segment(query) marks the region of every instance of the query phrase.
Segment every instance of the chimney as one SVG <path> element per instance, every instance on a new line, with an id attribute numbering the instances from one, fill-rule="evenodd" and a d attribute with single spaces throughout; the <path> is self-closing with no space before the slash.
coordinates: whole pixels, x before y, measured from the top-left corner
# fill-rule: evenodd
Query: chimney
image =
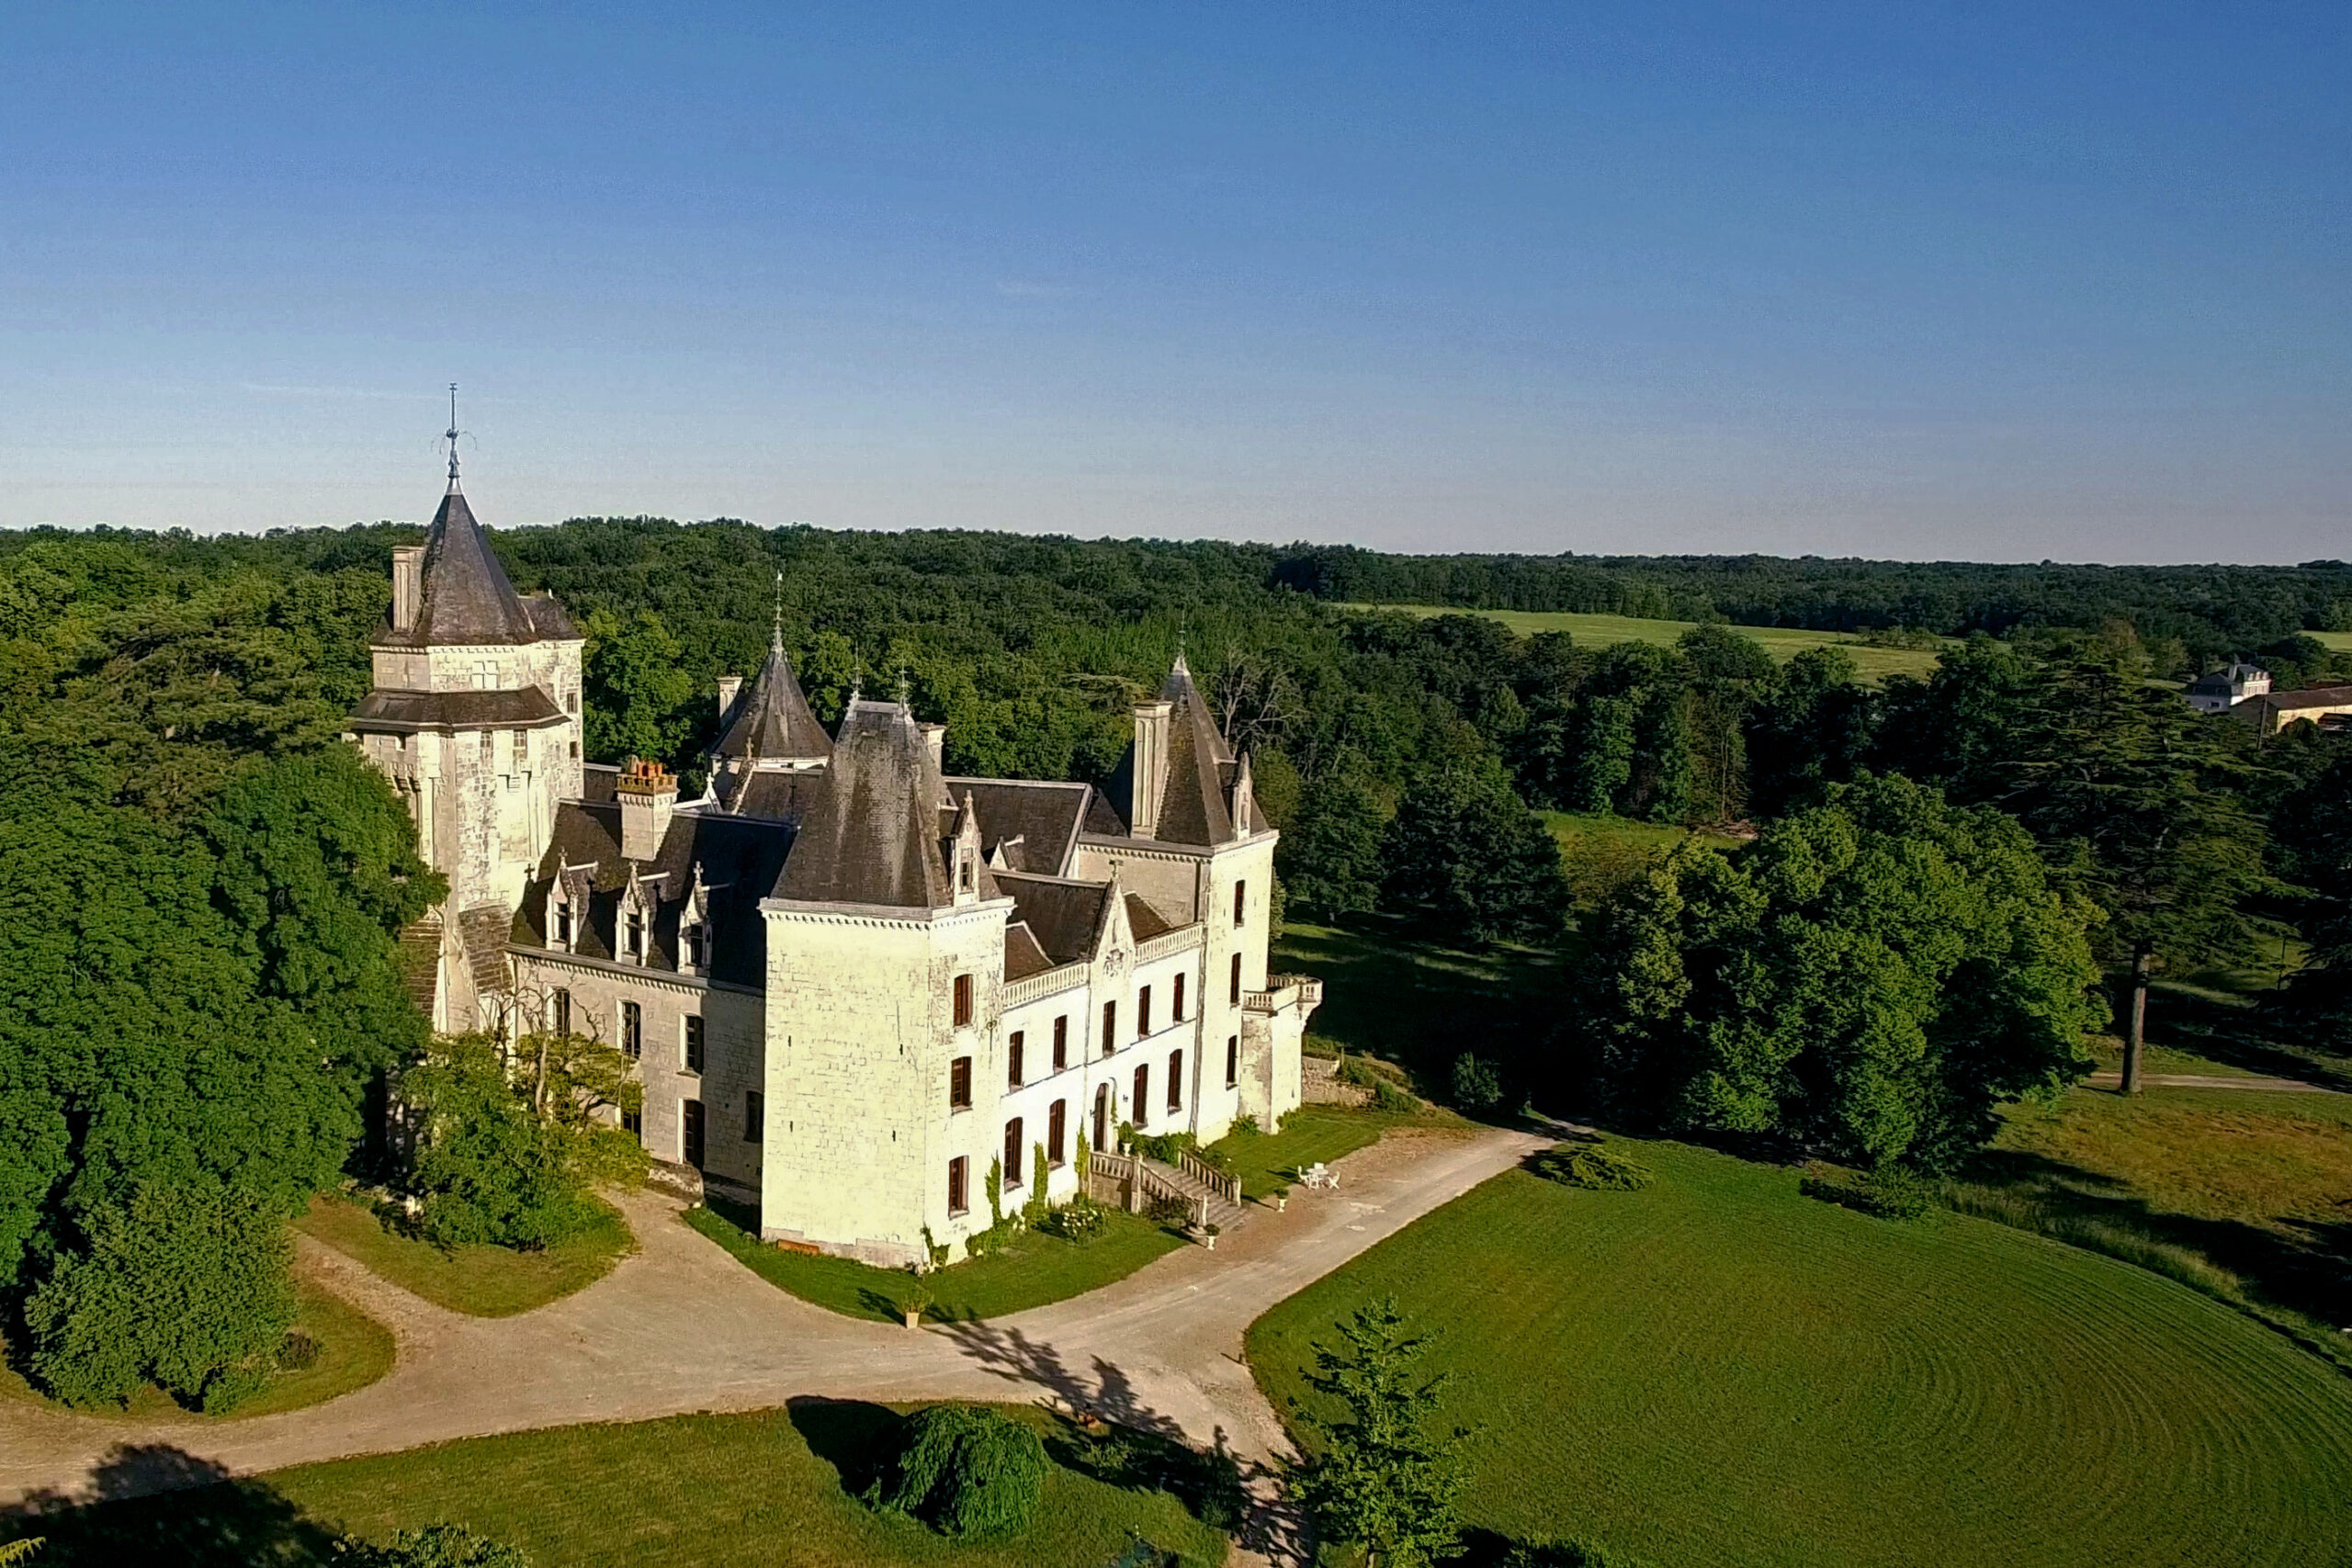
<path id="1" fill-rule="evenodd" d="M 734 708 L 744 679 L 738 675 L 722 675 L 718 678 L 718 720 L 722 726 L 727 723 Z"/>
<path id="2" fill-rule="evenodd" d="M 1132 797 L 1129 809 L 1130 831 L 1139 839 L 1157 838 L 1159 807 L 1164 792 L 1167 773 L 1169 729 L 1172 704 L 1164 700 L 1135 706 L 1134 766 L 1132 772 Z"/>
<path id="3" fill-rule="evenodd" d="M 621 853 L 625 859 L 648 863 L 657 857 L 676 798 L 676 778 L 654 761 L 631 757 L 625 765 L 615 785 L 621 816 Z"/>
<path id="4" fill-rule="evenodd" d="M 933 767 L 944 773 L 944 742 L 946 727 L 943 724 L 926 723 L 919 727 L 928 748 Z"/>
<path id="5" fill-rule="evenodd" d="M 424 546 L 394 547 L 392 553 L 393 600 L 391 624 L 393 630 L 406 632 L 414 629 L 421 608 L 421 560 Z"/>

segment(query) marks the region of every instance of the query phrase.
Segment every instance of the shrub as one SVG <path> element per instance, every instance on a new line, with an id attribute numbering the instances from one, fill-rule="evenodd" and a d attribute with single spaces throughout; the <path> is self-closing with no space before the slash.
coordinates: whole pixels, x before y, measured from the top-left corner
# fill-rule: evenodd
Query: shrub
<path id="1" fill-rule="evenodd" d="M 1504 1089 L 1499 1070 L 1493 1062 L 1483 1061 L 1473 1054 L 1465 1053 L 1455 1058 L 1452 1071 L 1452 1093 L 1454 1103 L 1467 1111 L 1482 1113 L 1493 1111 L 1504 1100 Z"/>
<path id="2" fill-rule="evenodd" d="M 401 1090 L 422 1122 L 409 1185 L 423 1202 L 417 1226 L 424 1237 L 444 1247 L 477 1243 L 535 1250 L 565 1240 L 595 1224 L 599 1212 L 589 1188 L 596 1180 L 621 1174 L 626 1150 L 636 1150 L 636 1140 L 614 1128 L 553 1117 L 542 1121 L 494 1042 L 478 1035 L 436 1042 L 430 1055 L 405 1076 Z M 619 1053 L 566 1037 L 560 1051 L 602 1068 L 604 1054 L 618 1058 Z"/>
<path id="3" fill-rule="evenodd" d="M 1637 1560 L 1620 1553 L 1611 1553 L 1581 1542 L 1542 1540 L 1514 1543 L 1499 1568 L 1642 1568 Z"/>
<path id="4" fill-rule="evenodd" d="M 1857 1178 L 1809 1174 L 1799 1182 L 1803 1194 L 1882 1218 L 1903 1222 L 1918 1220 L 1936 1205 L 1936 1190 L 1932 1183 L 1917 1173 L 1898 1166 L 1884 1166 Z"/>
<path id="5" fill-rule="evenodd" d="M 352 1539 L 340 1543 L 336 1561 L 355 1568 L 528 1568 L 528 1561 L 519 1549 L 455 1524 L 443 1523 L 399 1531 L 379 1544 Z"/>
<path id="6" fill-rule="evenodd" d="M 315 1337 L 299 1327 L 288 1330 L 280 1341 L 275 1355 L 276 1365 L 282 1370 L 294 1371 L 306 1370 L 315 1365 L 321 1354 L 321 1347 Z"/>
<path id="7" fill-rule="evenodd" d="M 1372 1105 L 1374 1110 L 1383 1112 L 1399 1114 L 1411 1114 L 1422 1110 L 1422 1102 L 1410 1092 L 1384 1078 L 1374 1087 Z"/>
<path id="8" fill-rule="evenodd" d="M 944 1534 L 973 1540 L 1007 1536 L 1025 1529 L 1034 1518 L 1042 1493 L 1048 1461 L 1036 1431 L 996 1410 L 948 1404 L 917 1412 L 909 1422 L 910 1441 L 881 1499 L 883 1506 L 919 1519 Z"/>
<path id="9" fill-rule="evenodd" d="M 1652 1179 L 1648 1168 L 1633 1156 L 1598 1143 L 1562 1143 L 1535 1158 L 1534 1168 L 1539 1175 L 1568 1186 L 1597 1190 L 1638 1190 L 1647 1186 Z"/>
<path id="10" fill-rule="evenodd" d="M 1183 1199 L 1167 1196 L 1156 1196 L 1149 1200 L 1145 1210 L 1146 1217 L 1156 1224 L 1182 1224 L 1191 1222 L 1195 1213 L 1193 1206 Z"/>
<path id="11" fill-rule="evenodd" d="M 1074 1242 L 1082 1243 L 1100 1235 L 1104 1228 L 1105 1222 L 1102 1207 L 1091 1201 L 1081 1198 L 1049 1213 L 1040 1228 L 1048 1234 Z"/>
<path id="12" fill-rule="evenodd" d="M 1255 1116 L 1246 1114 L 1238 1118 L 1231 1123 L 1230 1130 L 1231 1134 L 1255 1135 L 1261 1133 L 1261 1124 Z"/>

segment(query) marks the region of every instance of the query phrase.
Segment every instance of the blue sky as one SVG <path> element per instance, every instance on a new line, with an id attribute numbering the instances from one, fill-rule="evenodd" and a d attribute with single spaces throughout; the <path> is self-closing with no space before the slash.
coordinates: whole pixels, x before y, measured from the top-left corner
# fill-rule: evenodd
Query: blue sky
<path id="1" fill-rule="evenodd" d="M 0 523 L 254 528 L 425 515 L 436 497 L 442 385 L 463 383 L 468 490 L 493 526 L 587 513 L 1363 543 L 1388 548 L 1807 553 L 2012 559 L 2279 560 L 2352 555 L 2352 291 L 2346 288 L 2352 6 L 2259 5 L 1320 6 L 1258 5 L 842 6 L 12 6 L 0 13 Z"/>

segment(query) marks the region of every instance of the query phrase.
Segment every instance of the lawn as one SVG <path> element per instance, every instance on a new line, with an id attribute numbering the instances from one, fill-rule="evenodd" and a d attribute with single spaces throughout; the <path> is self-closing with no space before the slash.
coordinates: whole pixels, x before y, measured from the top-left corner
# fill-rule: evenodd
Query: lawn
<path id="1" fill-rule="evenodd" d="M 870 1568 L 950 1562 L 967 1568 L 1107 1568 L 1137 1533 L 1196 1568 L 1224 1562 L 1227 1540 L 1167 1492 L 1096 1479 L 1074 1465 L 1102 1472 L 1092 1445 L 1033 1411 L 1055 1456 L 1037 1519 L 1024 1535 L 987 1546 L 954 1544 L 914 1524 L 870 1510 L 852 1497 L 890 1448 L 896 1416 L 875 1405 L 808 1400 L 788 1410 L 541 1430 L 289 1469 L 259 1477 L 83 1509 L 32 1525 L 50 1540 L 37 1561 L 45 1568 L 135 1562 L 152 1568 L 321 1568 L 336 1562 L 332 1539 L 347 1530 L 379 1539 L 396 1529 L 454 1521 L 517 1545 L 537 1568 Z"/>
<path id="2" fill-rule="evenodd" d="M 305 1233 L 356 1260 L 375 1273 L 440 1306 L 474 1316 L 501 1317 L 529 1311 L 579 1290 L 599 1279 L 636 1245 L 619 1212 L 599 1203 L 600 1223 L 570 1241 L 531 1254 L 487 1245 L 443 1248 L 389 1230 L 370 1209 L 341 1196 L 319 1196 L 297 1224 Z"/>
<path id="3" fill-rule="evenodd" d="M 1186 1242 L 1177 1231 L 1124 1212 L 1107 1211 L 1102 1233 L 1082 1244 L 1032 1231 L 1023 1233 L 996 1250 L 936 1271 L 922 1281 L 933 1298 L 924 1316 L 934 1323 L 995 1318 L 1069 1298 L 1111 1284 Z M 758 1241 L 756 1213 L 722 1201 L 687 1211 L 684 1220 L 771 1283 L 808 1302 L 847 1315 L 897 1323 L 913 1281 L 908 1272 L 876 1268 L 846 1258 L 795 1253 Z"/>
<path id="4" fill-rule="evenodd" d="M 1499 621 L 1520 637 L 1546 632 L 1568 632 L 1580 646 L 1603 646 L 1630 640 L 1668 646 L 1693 628 L 1697 623 L 1594 614 L 1476 609 L 1437 606 L 1351 604 L 1344 608 L 1391 610 L 1420 616 L 1469 614 Z M 1862 642 L 1852 634 L 1796 628 L 1734 626 L 1726 629 L 1758 641 L 1778 661 L 1784 662 L 1804 649 L 1834 644 L 1845 648 L 1865 683 L 1876 684 L 1891 674 L 1926 675 L 1935 670 L 1937 650 L 1883 648 Z"/>
<path id="5" fill-rule="evenodd" d="M 1557 953 L 1505 944 L 1476 950 L 1445 948 L 1420 939 L 1400 922 L 1368 919 L 1342 929 L 1292 923 L 1274 944 L 1272 967 L 1318 976 L 1325 983 L 1325 1000 L 1311 1021 L 1309 1038 L 1337 1049 L 1376 1055 L 1408 1067 L 1424 1095 L 1442 1096 L 1454 1058 L 1464 1052 L 1494 1053 L 1498 1042 L 1544 1038 L 1556 1015 L 1560 960 Z"/>
<path id="6" fill-rule="evenodd" d="M 2114 1568 L 2192 1562 L 2211 1568 L 2352 1561 L 2352 1381 L 2244 1316 L 2157 1275 L 1998 1225 L 1948 1213 L 1903 1225 L 1801 1198 L 1795 1172 L 1665 1142 L 1639 1146 L 1658 1179 L 1638 1194 L 1578 1191 L 1514 1171 L 1486 1184 L 1280 1305 L 1250 1331 L 1250 1362 L 1278 1409 L 1297 1393 L 1309 1343 L 1365 1300 L 1393 1292 L 1438 1342 L 1434 1363 L 1451 1372 L 1447 1414 L 1479 1428 L 1468 1444 L 1470 1522 L 1504 1537 L 1577 1536 L 1668 1568 Z"/>
<path id="7" fill-rule="evenodd" d="M 183 1420 L 209 1424 L 280 1413 L 319 1404 L 374 1382 L 390 1370 L 395 1359 L 395 1341 L 389 1329 L 318 1285 L 297 1277 L 298 1313 L 293 1326 L 319 1347 L 317 1359 L 308 1367 L 280 1370 L 257 1393 L 224 1416 L 209 1416 L 184 1409 L 160 1390 L 150 1387 L 132 1398 L 122 1411 L 98 1413 L 142 1422 Z M 46 1398 L 13 1367 L 0 1367 L 0 1396 L 34 1402 L 55 1411 L 68 1408 Z"/>
<path id="8" fill-rule="evenodd" d="M 1317 1163 L 1329 1164 L 1374 1143 L 1391 1127 L 1430 1124 L 1428 1117 L 1388 1115 L 1339 1105 L 1302 1105 L 1289 1113 L 1280 1132 L 1234 1132 L 1212 1146 L 1227 1169 L 1239 1177 L 1244 1200 L 1270 1203 L 1275 1186 L 1293 1183 L 1295 1172 Z"/>

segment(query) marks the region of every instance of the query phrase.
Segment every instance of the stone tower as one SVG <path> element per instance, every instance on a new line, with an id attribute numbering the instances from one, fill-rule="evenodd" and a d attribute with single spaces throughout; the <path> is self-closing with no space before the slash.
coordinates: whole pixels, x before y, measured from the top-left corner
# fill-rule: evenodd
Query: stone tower
<path id="1" fill-rule="evenodd" d="M 406 935 L 420 1001 L 436 1030 L 457 1032 L 499 1024 L 494 998 L 508 992 L 506 948 L 514 910 L 550 837 L 558 805 L 582 794 L 581 636 L 561 606 L 547 595 L 522 596 L 514 590 L 459 487 L 453 459 L 449 486 L 423 544 L 394 549 L 392 611 L 370 639 L 374 688 L 351 716 L 348 731 L 366 757 L 391 780 L 409 803 L 424 857 L 450 882 L 448 901 Z"/>

